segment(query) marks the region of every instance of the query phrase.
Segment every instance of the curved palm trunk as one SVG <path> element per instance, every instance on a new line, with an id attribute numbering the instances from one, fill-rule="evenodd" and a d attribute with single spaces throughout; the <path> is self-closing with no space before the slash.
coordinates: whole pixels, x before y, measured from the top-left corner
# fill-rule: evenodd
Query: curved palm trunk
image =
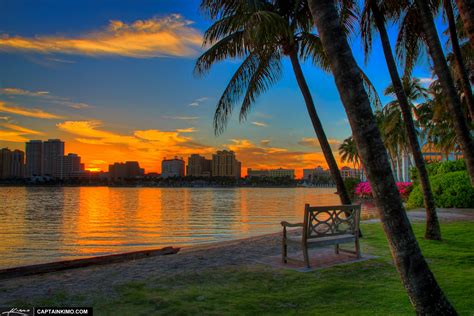
<path id="1" fill-rule="evenodd" d="M 359 68 L 356 63 L 344 32 L 339 22 L 338 12 L 334 0 L 309 0 L 309 5 L 335 78 L 336 84 L 346 111 L 362 161 L 367 171 L 381 219 L 391 250 L 394 261 L 412 303 L 418 314 L 443 315 L 456 313 L 438 285 L 422 254 L 410 224 L 397 189 L 390 166 L 387 152 L 385 148 L 371 108 L 370 102 L 362 81 Z"/>
<path id="2" fill-rule="evenodd" d="M 344 182 L 328 141 L 320 120 L 317 114 L 311 94 L 301 68 L 296 50 L 293 50 L 289 55 L 296 78 L 301 91 L 305 100 L 305 103 L 316 134 L 333 179 L 336 185 L 337 191 L 342 204 L 351 204 L 351 200 L 346 188 Z"/>
<path id="3" fill-rule="evenodd" d="M 447 18 L 449 27 L 450 36 L 455 62 L 458 69 L 463 92 L 465 96 L 471 122 L 474 121 L 474 100 L 473 96 L 470 82 L 468 72 L 463 60 L 462 54 L 457 34 L 454 15 L 451 0 L 443 0 L 443 3 Z"/>
<path id="4" fill-rule="evenodd" d="M 447 64 L 435 26 L 431 12 L 426 0 L 414 0 L 416 4 L 423 28 L 425 40 L 429 50 L 429 53 L 433 61 L 435 71 L 443 88 L 443 92 L 446 94 L 448 107 L 453 120 L 455 133 L 464 155 L 467 168 L 470 177 L 471 183 L 474 187 L 474 143 L 471 137 L 467 123 L 462 111 L 461 102 L 456 90 L 450 71 Z"/>
<path id="5" fill-rule="evenodd" d="M 474 14 L 474 1 L 472 0 L 456 0 L 456 3 L 464 25 L 464 27 L 469 37 L 470 44 L 473 49 L 474 47 L 474 20 L 473 22 Z"/>
<path id="6" fill-rule="evenodd" d="M 375 1 L 371 1 L 371 8 L 377 28 L 379 31 L 385 57 L 393 85 L 396 94 L 405 124 L 411 150 L 418 173 L 424 198 L 424 203 L 426 211 L 426 223 L 425 238 L 437 240 L 441 240 L 441 233 L 433 196 L 426 167 L 421 149 L 419 143 L 412 115 L 411 107 L 404 90 L 402 82 L 399 76 L 389 39 L 385 26 L 385 21 Z"/>

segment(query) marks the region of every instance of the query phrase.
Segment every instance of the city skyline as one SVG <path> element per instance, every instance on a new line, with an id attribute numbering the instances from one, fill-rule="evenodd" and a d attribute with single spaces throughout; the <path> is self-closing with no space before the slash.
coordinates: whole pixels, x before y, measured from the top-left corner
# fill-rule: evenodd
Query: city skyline
<path id="1" fill-rule="evenodd" d="M 214 107 L 231 75 L 238 65 L 238 61 L 225 61 L 214 68 L 206 78 L 199 78 L 193 75 L 194 60 L 204 51 L 201 47 L 202 35 L 211 22 L 198 10 L 199 0 L 147 2 L 135 7 L 132 2 L 118 1 L 114 4 L 115 11 L 106 3 L 97 4 L 91 1 L 56 2 L 50 6 L 34 6 L 37 10 L 24 9 L 35 2 L 8 2 L 0 11 L 0 65 L 2 72 L 0 79 L 0 147 L 24 150 L 23 143 L 35 139 L 60 138 L 67 142 L 65 152 L 74 152 L 82 157 L 87 170 L 107 170 L 108 164 L 116 161 L 137 160 L 150 172 L 159 171 L 162 157 L 185 156 L 196 153 L 209 157 L 213 152 L 222 149 L 235 151 L 242 163 L 244 175 L 247 169 L 295 168 L 298 177 L 302 177 L 302 169 L 326 165 L 288 61 L 284 60 L 284 77 L 269 92 L 258 98 L 246 121 L 239 125 L 237 114 L 233 116 L 227 130 L 218 137 L 214 135 L 212 124 Z M 350 129 L 332 77 L 307 62 L 303 67 L 316 102 L 316 106 L 338 162 L 337 146 L 350 134 Z M 352 44 L 359 63 L 376 87 L 384 103 L 391 99 L 381 94 L 390 81 L 388 72 L 380 71 L 380 64 L 384 63 L 382 53 L 376 48 L 368 66 L 364 65 L 362 50 L 358 39 L 354 38 Z M 413 73 L 425 83 L 431 82 L 431 73 L 427 63 L 422 61 Z M 388 30 L 393 41 L 395 35 L 394 26 Z M 89 6 L 93 4 L 96 14 L 89 14 Z"/>

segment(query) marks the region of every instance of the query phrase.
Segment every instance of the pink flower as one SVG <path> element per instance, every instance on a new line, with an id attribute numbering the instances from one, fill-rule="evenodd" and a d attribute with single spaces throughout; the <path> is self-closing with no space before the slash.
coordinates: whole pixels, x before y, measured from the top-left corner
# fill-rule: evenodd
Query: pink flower
<path id="1" fill-rule="evenodd" d="M 356 186 L 355 191 L 355 195 L 360 198 L 366 199 L 367 198 L 373 198 L 371 187 L 369 182 L 361 182 Z M 411 182 L 397 182 L 396 184 L 399 192 L 402 198 L 403 199 L 407 199 L 412 189 L 413 185 Z"/>

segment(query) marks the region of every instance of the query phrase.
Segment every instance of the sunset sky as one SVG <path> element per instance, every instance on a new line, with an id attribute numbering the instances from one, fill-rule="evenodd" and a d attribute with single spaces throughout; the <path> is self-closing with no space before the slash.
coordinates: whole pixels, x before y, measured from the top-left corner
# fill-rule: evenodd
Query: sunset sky
<path id="1" fill-rule="evenodd" d="M 247 168 L 295 168 L 299 177 L 303 168 L 326 166 L 288 60 L 284 62 L 284 75 L 281 81 L 257 101 L 246 122 L 239 124 L 237 114 L 221 136 L 214 136 L 212 121 L 215 105 L 228 81 L 239 64 L 238 60 L 221 62 L 208 75 L 199 79 L 193 75 L 194 62 L 202 51 L 201 45 L 203 32 L 211 23 L 199 10 L 199 0 L 103 0 L 33 1 L 0 0 L 0 147 L 24 150 L 24 142 L 34 139 L 60 138 L 66 142 L 66 153 L 73 152 L 79 154 L 88 169 L 107 171 L 107 165 L 117 161 L 136 160 L 149 172 L 160 172 L 163 157 L 181 156 L 185 158 L 192 153 L 200 153 L 208 156 L 218 149 L 232 149 L 242 162 L 244 174 Z M 351 132 L 332 77 L 307 63 L 303 68 L 314 97 L 318 111 L 337 157 L 337 147 Z M 391 100 L 381 94 L 390 81 L 377 36 L 369 65 L 365 66 L 360 41 L 355 37 L 351 42 L 357 60 L 378 90 L 384 103 Z M 414 74 L 428 84 L 431 73 L 428 64 L 422 61 Z M 395 36 L 395 27 L 389 29 L 393 43 Z M 446 28 L 438 21 L 439 30 Z"/>

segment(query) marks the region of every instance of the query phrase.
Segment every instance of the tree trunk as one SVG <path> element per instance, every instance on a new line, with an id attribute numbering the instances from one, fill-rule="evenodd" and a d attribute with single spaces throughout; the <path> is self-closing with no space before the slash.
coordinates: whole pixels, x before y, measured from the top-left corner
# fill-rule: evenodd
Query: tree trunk
<path id="1" fill-rule="evenodd" d="M 443 3 L 447 18 L 448 22 L 451 42 L 456 66 L 458 69 L 461 84 L 468 108 L 470 119 L 472 121 L 474 121 L 474 100 L 473 96 L 468 72 L 464 62 L 456 30 L 455 19 L 451 2 L 451 0 L 443 0 Z"/>
<path id="2" fill-rule="evenodd" d="M 303 73 L 300 65 L 296 50 L 294 48 L 289 55 L 296 78 L 299 86 L 304 98 L 308 113 L 311 119 L 311 121 L 327 163 L 332 177 L 336 185 L 337 193 L 339 196 L 342 204 L 351 204 L 351 200 L 346 188 L 338 166 L 335 159 L 320 120 L 317 114 L 312 97 Z"/>
<path id="3" fill-rule="evenodd" d="M 474 0 L 456 0 L 457 7 L 462 19 L 464 27 L 465 30 L 468 35 L 470 44 L 473 49 L 474 49 L 474 20 L 473 22 L 474 14 Z"/>
<path id="4" fill-rule="evenodd" d="M 340 20 L 334 0 L 309 0 L 309 5 L 335 78 L 336 84 L 347 114 L 360 155 L 367 172 L 380 216 L 391 250 L 394 261 L 410 299 L 418 314 L 444 315 L 457 313 L 444 295 L 428 266 L 423 256 L 410 224 L 397 189 L 390 166 L 387 152 L 383 144 L 380 132 L 373 114 L 368 96 L 364 88 L 359 68 L 356 63 L 344 32 L 340 24 Z"/>
<path id="5" fill-rule="evenodd" d="M 433 61 L 435 71 L 441 84 L 443 91 L 447 98 L 448 109 L 453 120 L 456 136 L 464 155 L 467 168 L 470 178 L 472 187 L 474 184 L 474 143 L 471 137 L 467 123 L 463 113 L 460 99 L 458 95 L 449 69 L 442 48 L 435 26 L 430 9 L 426 0 L 415 0 L 421 22 L 422 23 L 425 40 L 428 47 L 430 55 Z"/>
<path id="6" fill-rule="evenodd" d="M 426 221 L 425 238 L 435 240 L 441 240 L 441 233 L 433 196 L 426 167 L 421 149 L 419 143 L 412 115 L 412 110 L 400 79 L 387 32 L 385 26 L 385 21 L 375 1 L 371 1 L 371 8 L 377 28 L 379 31 L 383 49 L 389 72 L 402 114 L 403 120 L 405 123 L 410 149 L 414 159 L 415 165 L 417 169 L 423 194 L 426 213 Z"/>

